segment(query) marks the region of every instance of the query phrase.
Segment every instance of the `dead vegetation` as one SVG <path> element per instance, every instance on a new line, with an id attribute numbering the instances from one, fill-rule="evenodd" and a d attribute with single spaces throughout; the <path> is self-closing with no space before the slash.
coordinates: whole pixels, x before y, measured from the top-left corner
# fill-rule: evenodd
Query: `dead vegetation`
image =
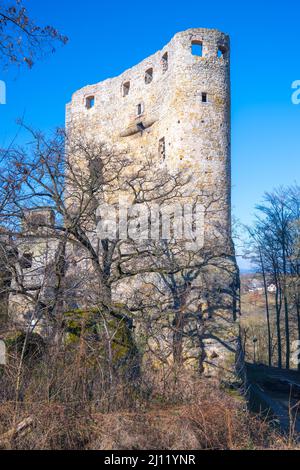
<path id="1" fill-rule="evenodd" d="M 185 450 L 198 449 L 292 449 L 297 448 L 294 438 L 281 436 L 272 424 L 250 413 L 243 398 L 238 394 L 221 389 L 219 384 L 202 379 L 197 375 L 170 370 L 165 373 L 147 367 L 137 381 L 128 381 L 125 374 L 114 374 L 112 383 L 99 364 L 88 375 L 86 365 L 92 358 L 74 351 L 65 353 L 59 357 L 44 357 L 32 362 L 27 358 L 23 368 L 18 396 L 15 389 L 18 357 L 10 358 L 11 368 L 1 371 L 1 387 L 2 393 L 0 409 L 0 445 L 2 449 L 78 449 L 115 450 L 150 449 L 168 450 L 177 449 Z"/>

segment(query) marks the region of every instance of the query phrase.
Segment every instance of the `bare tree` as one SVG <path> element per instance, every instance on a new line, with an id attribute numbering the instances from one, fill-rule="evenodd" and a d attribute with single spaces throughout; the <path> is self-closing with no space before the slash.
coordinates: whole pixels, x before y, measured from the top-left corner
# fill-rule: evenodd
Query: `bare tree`
<path id="1" fill-rule="evenodd" d="M 146 272 L 145 257 L 142 264 L 138 261 L 145 252 L 145 248 L 141 247 L 133 240 L 124 240 L 118 237 L 111 239 L 98 239 L 96 231 L 98 221 L 97 210 L 100 203 L 123 190 L 130 194 L 132 204 L 139 204 L 153 200 L 169 200 L 177 194 L 184 180 L 178 175 L 170 175 L 162 170 L 159 184 L 148 176 L 153 162 L 148 161 L 138 167 L 134 165 L 127 154 L 122 155 L 102 144 L 84 140 L 80 137 L 67 143 L 68 153 L 73 158 L 65 158 L 65 133 L 59 130 L 50 142 L 38 133 L 32 132 L 36 144 L 29 155 L 21 149 L 12 149 L 9 154 L 10 168 L 7 180 L 22 186 L 22 196 L 14 199 L 14 209 L 20 225 L 25 218 L 29 208 L 31 211 L 42 206 L 51 208 L 57 220 L 52 226 L 47 218 L 36 222 L 40 230 L 45 230 L 46 236 L 59 241 L 66 240 L 73 251 L 77 253 L 78 272 L 85 264 L 91 272 L 85 280 L 87 284 L 93 279 L 93 292 L 104 308 L 117 318 L 121 318 L 131 324 L 132 320 L 126 311 L 122 312 L 114 307 L 112 299 L 112 286 L 124 279 Z M 81 163 L 77 164 L 77 155 Z"/>
<path id="2" fill-rule="evenodd" d="M 172 354 L 176 363 L 181 364 L 183 355 L 183 340 L 189 337 L 194 346 L 199 364 L 199 370 L 203 370 L 203 361 L 205 357 L 204 339 L 213 339 L 225 344 L 223 340 L 206 327 L 218 308 L 230 309 L 229 322 L 235 319 L 237 307 L 237 278 L 233 273 L 234 269 L 232 245 L 224 246 L 217 235 L 211 237 L 204 247 L 196 250 L 186 249 L 184 244 L 171 240 L 152 241 L 140 235 L 139 239 L 128 234 L 125 240 L 117 231 L 114 236 L 99 237 L 97 231 L 99 220 L 98 207 L 108 203 L 113 207 L 118 206 L 120 194 L 125 194 L 134 208 L 144 208 L 154 203 L 160 206 L 186 200 L 191 175 L 178 172 L 172 172 L 149 156 L 137 164 L 126 151 L 121 152 L 77 133 L 70 138 L 59 130 L 51 140 L 31 130 L 35 145 L 29 149 L 13 149 L 9 155 L 9 178 L 22 186 L 22 196 L 15 201 L 15 209 L 22 221 L 28 212 L 43 206 L 49 207 L 55 215 L 55 223 L 51 224 L 46 218 L 36 222 L 39 227 L 49 238 L 57 241 L 58 252 L 53 259 L 56 275 L 55 287 L 52 291 L 52 300 L 50 312 L 60 325 L 63 320 L 62 315 L 57 313 L 83 303 L 97 306 L 100 312 L 105 312 L 117 321 L 124 321 L 130 329 L 135 319 L 147 319 L 152 328 L 156 320 L 167 319 L 172 345 Z M 217 208 L 221 197 L 214 191 L 208 191 L 198 188 L 197 197 L 192 203 L 200 202 L 205 206 L 208 218 L 218 220 Z M 230 279 L 222 288 L 210 273 L 217 269 Z M 136 223 L 136 213 L 128 214 L 129 226 Z M 223 230 L 221 226 L 208 228 L 210 233 L 217 233 Z M 225 295 L 230 299 L 230 305 L 221 305 Z M 30 296 L 32 286 L 28 286 L 27 291 Z M 228 348 L 234 352 L 229 340 Z"/>
<path id="3" fill-rule="evenodd" d="M 152 271 L 154 275 L 145 277 L 143 293 L 137 291 L 134 299 L 135 303 L 143 313 L 143 319 L 147 318 L 146 325 L 148 341 L 147 346 L 152 352 L 156 346 L 156 356 L 163 363 L 167 363 L 172 358 L 175 365 L 180 367 L 192 359 L 197 361 L 200 374 L 204 371 L 204 363 L 210 364 L 212 359 L 218 358 L 218 345 L 232 353 L 236 352 L 233 340 L 228 333 L 239 313 L 239 273 L 233 257 L 233 249 L 231 245 L 223 245 L 210 227 L 206 231 L 205 244 L 197 246 L 175 238 L 149 242 L 148 252 L 153 264 Z M 200 201 L 204 211 L 204 217 L 206 221 L 213 219 L 215 210 L 214 205 L 217 201 L 219 205 L 222 196 L 215 191 L 198 188 L 194 204 Z M 207 342 L 215 344 L 209 358 Z M 215 321 L 218 316 L 218 328 Z"/>
<path id="4" fill-rule="evenodd" d="M 293 310 L 297 312 L 299 273 L 299 252 L 297 246 L 297 238 L 299 219 L 299 190 L 296 186 L 292 188 L 281 188 L 265 195 L 264 203 L 257 206 L 258 214 L 254 228 L 249 230 L 254 242 L 256 253 L 256 258 L 262 270 L 265 282 L 267 276 L 276 285 L 275 300 L 277 343 L 278 367 L 282 367 L 282 327 L 281 323 L 282 311 L 284 315 L 285 367 L 290 368 L 291 321 Z M 266 310 L 268 329 L 269 358 L 271 353 L 270 342 L 270 315 L 266 281 L 265 283 Z"/>
<path id="5" fill-rule="evenodd" d="M 289 261 L 291 274 L 289 278 L 289 286 L 288 286 L 292 307 L 295 312 L 298 334 L 298 339 L 300 342 L 300 187 L 296 185 L 289 189 L 289 201 L 292 213 L 293 222 L 291 223 L 290 230 L 291 234 L 290 237 L 292 241 L 289 248 Z M 298 370 L 300 370 L 300 361 L 298 364 Z"/>
<path id="6" fill-rule="evenodd" d="M 266 240 L 266 236 L 261 226 L 257 226 L 248 230 L 251 238 L 252 243 L 251 246 L 252 260 L 258 267 L 262 275 L 264 288 L 265 305 L 266 319 L 267 323 L 268 343 L 268 365 L 271 366 L 272 364 L 272 338 L 271 329 L 270 310 L 268 290 L 268 281 L 267 277 L 269 273 L 269 271 L 267 275 L 266 262 L 268 267 L 270 266 L 269 261 L 267 263 L 268 254 L 267 247 L 265 244 Z M 278 355 L 278 366 L 281 367 L 282 363 L 281 341 L 280 318 L 280 310 L 276 307 L 277 317 L 277 333 Z"/>
<path id="7" fill-rule="evenodd" d="M 43 54 L 55 51 L 55 43 L 67 44 L 68 39 L 52 26 L 39 26 L 30 16 L 22 0 L 2 0 L 0 3 L 0 48 L 1 62 L 3 66 L 14 65 L 20 65 L 25 64 L 31 68 L 35 60 Z"/>

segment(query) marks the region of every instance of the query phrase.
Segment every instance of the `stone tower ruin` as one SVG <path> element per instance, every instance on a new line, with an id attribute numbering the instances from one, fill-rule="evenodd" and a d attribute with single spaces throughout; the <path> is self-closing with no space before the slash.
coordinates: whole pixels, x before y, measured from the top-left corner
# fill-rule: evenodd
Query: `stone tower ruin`
<path id="1" fill-rule="evenodd" d="M 184 350 L 192 353 L 184 358 L 198 357 L 198 369 L 210 376 L 211 370 L 226 371 L 233 369 L 238 341 L 239 279 L 231 235 L 230 104 L 230 45 L 228 36 L 216 30 L 197 28 L 178 33 L 173 38 L 163 49 L 116 77 L 81 89 L 74 93 L 66 111 L 66 123 L 68 142 L 72 141 L 73 132 L 86 135 L 94 141 L 107 144 L 118 151 L 128 153 L 134 162 L 141 162 L 149 155 L 153 156 L 160 167 L 166 168 L 169 173 L 179 170 L 191 176 L 186 198 L 200 197 L 208 201 L 204 216 L 204 249 L 196 255 L 188 279 L 184 274 L 177 286 L 176 298 L 171 315 L 181 321 L 180 333 Z M 32 320 L 51 307 L 55 282 L 55 263 L 61 250 L 60 244 L 50 236 L 55 219 L 52 210 L 38 208 L 28 214 L 29 225 L 25 224 L 18 248 L 17 262 L 24 274 L 24 282 L 31 286 L 34 275 L 41 279 L 41 296 L 39 305 L 34 307 L 23 301 L 22 295 L 10 296 L 10 311 L 20 312 Z M 64 275 L 70 298 L 64 305 L 65 309 L 82 308 L 80 292 L 90 293 L 94 284 L 94 275 L 85 256 L 81 257 L 70 239 L 66 246 Z M 134 274 L 130 280 L 124 277 L 112 292 L 114 304 L 134 307 L 139 295 L 143 295 L 149 286 L 161 282 L 157 271 L 149 283 L 149 272 L 145 268 L 142 279 Z M 179 331 L 175 319 L 170 325 L 168 313 L 159 317 L 158 332 L 168 330 L 172 340 Z M 68 159 L 79 163 L 80 171 L 86 172 L 88 166 L 79 153 L 74 157 L 68 145 Z M 45 220 L 50 232 L 39 229 L 39 220 Z M 66 202 L 70 196 L 72 205 L 72 188 L 67 187 L 65 193 Z M 155 305 L 151 292 L 146 292 L 151 301 Z M 92 243 L 100 241 L 91 237 Z M 81 285 L 77 292 L 74 286 Z M 165 338 L 159 343 L 164 345 Z M 92 175 L 87 173 L 87 180 Z"/>
<path id="2" fill-rule="evenodd" d="M 160 51 L 147 58 L 137 65 L 127 70 L 119 76 L 96 84 L 87 86 L 74 93 L 71 102 L 66 107 L 66 121 L 67 129 L 74 126 L 84 129 L 88 134 L 102 142 L 107 142 L 120 148 L 128 148 L 137 161 L 146 153 L 156 155 L 170 168 L 186 168 L 191 170 L 195 176 L 195 185 L 217 189 L 219 193 L 219 203 L 216 211 L 218 220 L 222 227 L 223 244 L 231 243 L 231 205 L 230 201 L 231 187 L 230 156 L 230 44 L 229 37 L 220 31 L 208 29 L 197 28 L 177 33 L 169 43 Z"/>
<path id="3" fill-rule="evenodd" d="M 180 169 L 192 172 L 194 193 L 206 191 L 215 195 L 205 219 L 205 244 L 213 241 L 215 261 L 206 269 L 205 280 L 194 280 L 193 284 L 206 293 L 204 302 L 202 296 L 201 319 L 205 318 L 205 331 L 203 345 L 208 363 L 213 366 L 222 364 L 224 370 L 234 363 L 238 333 L 237 323 L 239 278 L 231 235 L 231 137 L 230 114 L 231 103 L 230 88 L 230 41 L 229 36 L 215 29 L 194 28 L 176 34 L 166 46 L 137 65 L 127 70 L 118 77 L 108 79 L 96 84 L 87 86 L 75 92 L 66 109 L 66 127 L 79 129 L 100 142 L 107 142 L 119 149 L 128 149 L 133 158 L 139 161 L 148 153 L 153 155 L 171 170 Z"/>

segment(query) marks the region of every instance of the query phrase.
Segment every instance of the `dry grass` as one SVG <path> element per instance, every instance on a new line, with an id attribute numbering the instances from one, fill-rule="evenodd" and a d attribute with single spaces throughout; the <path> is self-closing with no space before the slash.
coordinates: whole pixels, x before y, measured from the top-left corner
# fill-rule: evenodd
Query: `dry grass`
<path id="1" fill-rule="evenodd" d="M 250 414 L 246 409 L 243 401 L 199 379 L 189 383 L 193 386 L 193 392 L 187 399 L 186 395 L 180 403 L 180 390 L 186 382 L 185 377 L 182 385 L 176 378 L 178 385 L 176 403 L 168 397 L 157 396 L 153 395 L 145 401 L 138 396 L 135 410 L 127 409 L 110 412 L 97 411 L 97 402 L 87 403 L 22 403 L 19 409 L 19 420 L 29 416 L 34 417 L 34 426 L 30 431 L 10 442 L 10 448 L 21 449 L 81 449 L 112 450 L 152 449 L 165 450 L 179 449 L 183 450 L 204 449 L 286 449 L 298 448 L 294 441 L 283 437 L 266 422 Z M 14 403 L 8 402 L 0 405 L 0 434 L 13 427 Z M 114 408 L 119 408 L 116 402 Z"/>
<path id="2" fill-rule="evenodd" d="M 148 365 L 139 380 L 129 380 L 128 370 L 124 368 L 122 373 L 116 369 L 112 380 L 106 373 L 105 361 L 94 362 L 94 356 L 82 351 L 62 349 L 34 360 L 26 358 L 23 364 L 19 390 L 16 394 L 16 377 L 20 357 L 16 354 L 10 357 L 10 367 L 0 372 L 0 446 L 13 449 L 105 449 L 110 450 L 155 449 L 159 450 L 224 449 L 289 449 L 297 447 L 293 439 L 287 439 L 279 435 L 268 423 L 249 413 L 242 398 L 220 389 L 219 384 L 194 376 L 190 373 L 167 370 L 153 371 Z M 1 444 L 1 436 L 28 417 L 33 417 L 33 427 Z"/>
<path id="3" fill-rule="evenodd" d="M 94 439 L 89 443 L 88 448 L 92 449 L 127 450 L 135 449 L 180 450 L 198 450 L 284 449 L 296 449 L 297 445 L 294 440 L 283 437 L 265 421 L 251 414 L 246 410 L 244 402 L 201 381 L 196 381 L 194 385 L 194 394 L 191 403 L 178 405 L 163 404 L 154 406 L 142 413 L 120 413 L 96 415 L 93 430 Z"/>

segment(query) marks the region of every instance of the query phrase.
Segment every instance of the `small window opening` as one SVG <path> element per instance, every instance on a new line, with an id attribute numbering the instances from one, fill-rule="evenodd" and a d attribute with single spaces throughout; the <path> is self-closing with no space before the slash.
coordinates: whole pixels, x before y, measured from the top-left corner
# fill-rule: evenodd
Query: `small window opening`
<path id="1" fill-rule="evenodd" d="M 137 124 L 137 128 L 141 133 L 142 136 L 143 132 L 146 128 L 143 123 L 144 122 L 138 122 Z"/>
<path id="2" fill-rule="evenodd" d="M 203 56 L 203 45 L 201 41 L 192 41 L 191 47 L 192 53 L 193 55 L 201 57 Z"/>
<path id="3" fill-rule="evenodd" d="M 33 258 L 33 254 L 30 252 L 25 252 L 23 255 L 21 262 L 23 269 L 28 269 L 32 267 Z"/>
<path id="4" fill-rule="evenodd" d="M 159 157 L 163 160 L 165 160 L 166 156 L 166 150 L 165 139 L 164 137 L 159 140 Z"/>
<path id="5" fill-rule="evenodd" d="M 89 109 L 93 108 L 95 103 L 95 98 L 94 96 L 90 96 L 86 98 L 86 108 Z"/>
<path id="6" fill-rule="evenodd" d="M 164 74 L 168 69 L 168 52 L 166 52 L 162 57 L 162 70 Z"/>
<path id="7" fill-rule="evenodd" d="M 202 98 L 202 102 L 204 103 L 207 103 L 208 101 L 208 97 L 206 92 L 202 92 L 202 96 L 201 94 Z"/>
<path id="8" fill-rule="evenodd" d="M 138 116 L 142 115 L 144 111 L 144 107 L 142 103 L 139 103 L 137 106 L 137 114 Z"/>
<path id="9" fill-rule="evenodd" d="M 221 46 L 219 46 L 218 51 L 218 57 L 219 59 L 224 58 L 226 58 L 227 49 L 225 47 Z"/>
<path id="10" fill-rule="evenodd" d="M 94 157 L 96 158 L 91 158 L 88 162 L 88 166 L 90 173 L 91 178 L 93 182 L 98 182 L 100 181 L 103 174 L 103 162 L 101 158 Z"/>
<path id="11" fill-rule="evenodd" d="M 152 82 L 153 78 L 153 70 L 152 68 L 148 68 L 150 69 L 146 70 L 145 75 L 145 83 L 148 84 Z"/>
<path id="12" fill-rule="evenodd" d="M 125 82 L 122 86 L 122 93 L 123 97 L 127 96 L 129 94 L 130 86 L 130 82 L 128 81 L 129 82 Z"/>

